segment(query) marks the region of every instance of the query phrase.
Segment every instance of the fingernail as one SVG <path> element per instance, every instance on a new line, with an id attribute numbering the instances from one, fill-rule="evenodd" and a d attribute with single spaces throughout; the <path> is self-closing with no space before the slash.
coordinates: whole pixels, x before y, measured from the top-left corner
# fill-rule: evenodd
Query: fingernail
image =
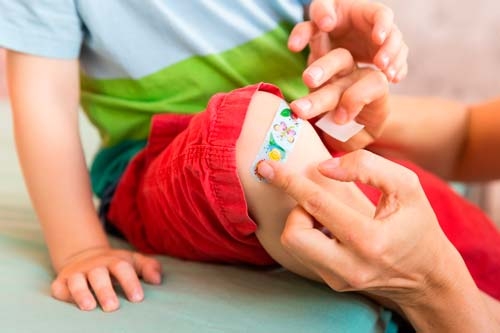
<path id="1" fill-rule="evenodd" d="M 273 169 L 267 162 L 263 161 L 259 163 L 257 167 L 257 171 L 260 176 L 267 180 L 272 180 L 274 176 L 274 171 Z"/>
<path id="2" fill-rule="evenodd" d="M 387 67 L 389 63 L 389 57 L 387 55 L 383 55 L 381 59 L 382 64 L 383 68 L 383 69 L 387 68 Z"/>
<path id="3" fill-rule="evenodd" d="M 338 124 L 342 124 L 346 123 L 348 119 L 348 115 L 346 110 L 342 107 L 340 107 L 335 111 L 334 118 L 335 122 Z"/>
<path id="4" fill-rule="evenodd" d="M 301 38 L 297 37 L 298 36 L 294 36 L 290 38 L 289 41 L 288 45 L 289 47 L 294 49 L 299 48 L 299 47 L 301 43 Z"/>
<path id="5" fill-rule="evenodd" d="M 338 158 L 331 158 L 331 159 L 324 161 L 319 164 L 319 168 L 324 170 L 333 169 L 337 168 L 340 164 L 340 159 Z"/>
<path id="6" fill-rule="evenodd" d="M 313 66 L 306 70 L 306 74 L 311 77 L 314 82 L 316 84 L 320 82 L 323 77 L 324 73 L 323 69 L 321 67 Z"/>
<path id="7" fill-rule="evenodd" d="M 387 36 L 387 35 L 386 31 L 383 30 L 379 32 L 379 37 L 381 42 L 384 42 Z"/>
<path id="8" fill-rule="evenodd" d="M 401 82 L 404 77 L 404 73 L 403 72 L 399 72 L 396 77 L 395 81 L 399 82 L 400 80 Z"/>
<path id="9" fill-rule="evenodd" d="M 84 300 L 83 300 L 80 308 L 85 311 L 89 311 L 95 308 L 95 304 L 94 300 L 88 298 Z"/>
<path id="10" fill-rule="evenodd" d="M 396 74 L 396 70 L 394 68 L 390 68 L 388 71 L 389 80 L 391 81 L 395 78 Z"/>
<path id="11" fill-rule="evenodd" d="M 330 16 L 326 16 L 320 20 L 319 25 L 321 29 L 328 31 L 332 28 L 335 22 L 333 18 Z"/>
<path id="12" fill-rule="evenodd" d="M 304 99 L 300 99 L 293 102 L 294 106 L 298 108 L 301 113 L 302 116 L 305 117 L 311 109 L 312 108 L 312 104 L 310 100 L 308 99 L 302 98 Z"/>
<path id="13" fill-rule="evenodd" d="M 155 276 L 154 275 L 153 282 L 155 284 L 160 284 L 162 280 L 162 274 L 159 270 Z"/>
<path id="14" fill-rule="evenodd" d="M 108 299 L 110 300 L 106 300 L 103 305 L 103 310 L 106 311 L 114 311 L 117 307 L 117 301 L 116 301 L 112 299 Z"/>
<path id="15" fill-rule="evenodd" d="M 134 302 L 139 302 L 143 300 L 143 294 L 140 292 L 137 291 L 135 292 L 131 295 L 131 301 Z"/>

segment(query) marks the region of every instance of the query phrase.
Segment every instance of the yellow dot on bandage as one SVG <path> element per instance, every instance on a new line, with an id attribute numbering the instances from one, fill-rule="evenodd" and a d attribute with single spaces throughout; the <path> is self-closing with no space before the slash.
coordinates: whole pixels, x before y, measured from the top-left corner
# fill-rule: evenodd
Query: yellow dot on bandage
<path id="1" fill-rule="evenodd" d="M 280 161 L 282 157 L 281 154 L 281 153 L 278 149 L 274 148 L 268 154 L 269 158 L 274 161 Z"/>

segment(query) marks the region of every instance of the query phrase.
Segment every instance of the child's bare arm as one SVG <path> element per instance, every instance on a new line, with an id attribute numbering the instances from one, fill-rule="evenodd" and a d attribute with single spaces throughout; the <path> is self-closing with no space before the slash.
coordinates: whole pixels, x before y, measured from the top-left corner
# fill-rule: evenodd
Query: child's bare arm
<path id="1" fill-rule="evenodd" d="M 79 84 L 79 68 L 77 60 L 59 60 L 37 57 L 9 51 L 7 58 L 9 90 L 11 95 L 17 150 L 25 181 L 44 233 L 54 268 L 58 275 L 52 286 L 52 293 L 58 299 L 74 302 L 82 309 L 93 309 L 96 304 L 91 288 L 104 310 L 112 311 L 118 308 L 118 300 L 112 286 L 110 276 L 114 276 L 123 287 L 129 299 L 137 301 L 144 297 L 136 274 L 142 275 L 149 282 L 160 282 L 158 261 L 131 252 L 111 249 L 94 207 L 88 174 L 81 145 L 78 126 Z"/>

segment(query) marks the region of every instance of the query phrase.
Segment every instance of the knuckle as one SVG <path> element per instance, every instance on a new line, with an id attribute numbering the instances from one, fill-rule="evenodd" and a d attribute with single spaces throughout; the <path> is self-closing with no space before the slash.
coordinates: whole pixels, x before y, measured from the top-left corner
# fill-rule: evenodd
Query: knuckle
<path id="1" fill-rule="evenodd" d="M 420 190 L 421 186 L 420 181 L 418 176 L 414 171 L 407 169 L 403 169 L 402 172 L 402 180 L 410 190 Z"/>
<path id="2" fill-rule="evenodd" d="M 381 71 L 375 71 L 371 73 L 374 78 L 375 82 L 376 83 L 384 86 L 384 88 L 388 90 L 389 81 L 388 80 L 386 75 Z"/>
<path id="3" fill-rule="evenodd" d="M 293 248 L 296 241 L 296 237 L 294 233 L 287 228 L 285 228 L 280 237 L 280 241 L 284 248 L 289 249 Z"/>
<path id="4" fill-rule="evenodd" d="M 360 269 L 354 274 L 353 274 L 346 279 L 346 281 L 349 286 L 350 290 L 362 290 L 366 289 L 368 285 L 371 280 L 371 274 L 365 270 Z"/>
<path id="5" fill-rule="evenodd" d="M 351 53 L 348 49 L 344 48 L 339 48 L 335 49 L 335 52 L 338 56 L 343 58 L 350 62 L 354 61 L 353 60 L 353 57 Z"/>
<path id="6" fill-rule="evenodd" d="M 333 289 L 338 292 L 347 292 L 352 291 L 352 287 L 345 281 L 331 281 L 327 283 Z"/>
<path id="7" fill-rule="evenodd" d="M 87 273 L 87 275 L 90 277 L 97 277 L 103 274 L 109 273 L 108 272 L 108 270 L 106 266 L 99 265 L 101 266 L 92 267 Z"/>
<path id="8" fill-rule="evenodd" d="M 357 91 L 353 89 L 346 89 L 342 95 L 342 99 L 341 104 L 347 108 L 348 110 L 350 109 L 354 109 L 357 105 L 362 104 L 362 103 L 361 99 L 364 98 L 360 96 L 359 91 Z"/>
<path id="9" fill-rule="evenodd" d="M 123 259 L 118 259 L 110 265 L 110 269 L 111 268 L 116 271 L 122 271 L 126 270 L 130 267 L 130 263 L 127 261 Z"/>
<path id="10" fill-rule="evenodd" d="M 317 216 L 321 214 L 324 210 L 325 208 L 324 201 L 322 195 L 318 190 L 314 190 L 306 197 L 302 204 L 304 208 L 309 214 L 313 216 Z"/>
<path id="11" fill-rule="evenodd" d="M 366 258 L 368 258 L 372 260 L 376 260 L 382 258 L 387 252 L 387 247 L 386 242 L 383 237 L 378 237 L 375 235 L 371 240 L 370 242 L 366 242 L 363 249 Z"/>
<path id="12" fill-rule="evenodd" d="M 294 188 L 294 177 L 291 175 L 283 173 L 281 170 L 278 170 L 277 175 L 278 184 L 285 192 L 289 193 L 293 192 Z"/>
<path id="13" fill-rule="evenodd" d="M 353 152 L 352 157 L 352 161 L 354 165 L 357 169 L 364 169 L 368 168 L 373 164 L 374 156 L 370 153 L 364 149 L 360 149 Z"/>

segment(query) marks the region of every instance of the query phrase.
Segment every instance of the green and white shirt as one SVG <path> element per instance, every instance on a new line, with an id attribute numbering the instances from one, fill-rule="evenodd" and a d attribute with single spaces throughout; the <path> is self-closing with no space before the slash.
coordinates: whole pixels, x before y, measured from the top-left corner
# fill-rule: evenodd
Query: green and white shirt
<path id="1" fill-rule="evenodd" d="M 146 143 L 152 115 L 166 112 L 186 114 L 203 111 L 211 95 L 261 81 L 273 83 L 280 87 L 288 99 L 294 99 L 307 93 L 300 77 L 306 62 L 305 54 L 295 54 L 287 50 L 287 39 L 292 26 L 303 19 L 305 6 L 309 1 L 297 0 L 54 0 L 0 0 L 0 46 L 22 52 L 51 58 L 80 59 L 81 69 L 81 104 L 92 123 L 98 128 L 102 141 L 102 146 L 91 168 L 91 177 L 95 193 L 100 196 L 104 190 L 117 181 L 129 161 Z"/>

